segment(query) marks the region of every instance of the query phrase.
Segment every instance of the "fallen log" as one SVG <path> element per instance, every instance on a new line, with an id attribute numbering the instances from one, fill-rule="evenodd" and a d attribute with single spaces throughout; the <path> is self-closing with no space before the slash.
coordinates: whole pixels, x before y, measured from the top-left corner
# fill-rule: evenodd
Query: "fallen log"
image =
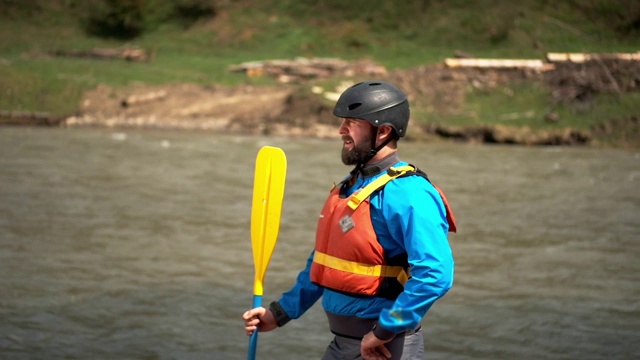
<path id="1" fill-rule="evenodd" d="M 600 54 L 592 53 L 547 53 L 546 56 L 547 61 L 552 62 L 567 62 L 582 63 L 587 62 L 593 60 L 613 60 L 636 61 L 640 61 L 640 52 L 632 53 L 604 53 Z"/>
<path id="2" fill-rule="evenodd" d="M 108 59 L 120 59 L 128 61 L 141 62 L 149 61 L 151 57 L 149 53 L 142 49 L 136 48 L 93 48 L 95 49 L 83 50 L 58 50 L 51 52 L 55 56 L 74 57 L 85 58 Z"/>
<path id="3" fill-rule="evenodd" d="M 323 78 L 338 75 L 345 75 L 350 76 L 359 74 L 366 75 L 378 75 L 386 73 L 386 68 L 366 60 L 354 62 L 350 62 L 335 58 L 301 58 L 291 60 L 283 59 L 245 62 L 238 65 L 232 65 L 227 69 L 232 72 L 243 72 L 249 76 L 262 76 L 266 75 L 274 77 L 281 82 L 289 82 L 298 79 Z"/>
<path id="4" fill-rule="evenodd" d="M 143 94 L 137 94 L 131 95 L 121 101 L 121 107 L 128 107 L 134 105 L 151 102 L 152 101 L 156 101 L 165 98 L 167 95 L 167 91 L 156 91 Z"/>
<path id="5" fill-rule="evenodd" d="M 535 59 L 496 59 L 474 58 L 448 58 L 444 60 L 446 66 L 452 68 L 466 67 L 479 68 L 522 68 L 533 69 L 543 71 L 552 70 L 554 65 L 546 64 L 544 61 Z"/>
<path id="6" fill-rule="evenodd" d="M 294 69 L 303 67 L 310 68 L 314 68 L 334 70 L 341 70 L 348 66 L 349 63 L 343 60 L 332 58 L 304 58 L 300 57 L 293 60 L 285 59 L 279 59 L 245 62 L 238 65 L 233 65 L 229 67 L 229 71 L 234 72 L 244 72 L 250 69 L 255 69 L 257 68 L 279 70 L 285 72 Z"/>

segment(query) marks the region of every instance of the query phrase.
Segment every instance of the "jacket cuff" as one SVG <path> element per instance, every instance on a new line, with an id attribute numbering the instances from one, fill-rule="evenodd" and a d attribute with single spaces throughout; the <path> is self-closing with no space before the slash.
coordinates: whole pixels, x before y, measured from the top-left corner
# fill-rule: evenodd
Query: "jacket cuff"
<path id="1" fill-rule="evenodd" d="M 270 304 L 269 309 L 273 314 L 276 320 L 277 326 L 281 327 L 288 323 L 291 319 L 283 309 L 279 303 L 275 301 Z"/>
<path id="2" fill-rule="evenodd" d="M 384 341 L 393 339 L 396 335 L 395 333 L 390 331 L 383 328 L 377 324 L 376 324 L 372 330 L 374 335 L 379 339 Z"/>

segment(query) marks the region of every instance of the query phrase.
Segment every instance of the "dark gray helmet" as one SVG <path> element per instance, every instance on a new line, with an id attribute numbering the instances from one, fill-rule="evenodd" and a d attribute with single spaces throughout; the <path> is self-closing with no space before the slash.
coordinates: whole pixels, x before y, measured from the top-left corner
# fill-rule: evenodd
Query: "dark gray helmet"
<path id="1" fill-rule="evenodd" d="M 376 127 L 384 125 L 390 125 L 399 137 L 405 136 L 410 114 L 408 101 L 406 95 L 396 86 L 386 82 L 380 81 L 365 81 L 352 86 L 343 92 L 336 104 L 333 112 L 335 116 L 343 118 L 354 118 L 367 120 Z"/>

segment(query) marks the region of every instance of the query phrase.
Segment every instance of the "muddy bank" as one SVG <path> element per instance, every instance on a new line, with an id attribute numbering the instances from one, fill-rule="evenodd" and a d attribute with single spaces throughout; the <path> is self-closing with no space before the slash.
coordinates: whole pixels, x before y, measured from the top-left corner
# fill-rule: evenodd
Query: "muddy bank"
<path id="1" fill-rule="evenodd" d="M 312 95 L 299 95 L 299 85 L 286 85 L 269 87 L 245 85 L 232 87 L 220 86 L 203 86 L 192 84 L 174 84 L 159 86 L 139 86 L 128 88 L 113 88 L 101 86 L 87 93 L 82 101 L 79 114 L 65 119 L 64 126 L 92 126 L 200 130 L 229 134 L 297 136 L 326 138 L 336 136 L 336 128 L 338 121 L 331 113 L 331 107 L 320 98 Z M 123 100 L 148 97 L 148 101 L 129 103 Z M 162 98 L 154 98 L 148 94 L 163 94 Z"/>
<path id="2" fill-rule="evenodd" d="M 339 93 L 354 82 L 347 79 L 334 89 L 322 89 L 312 80 L 307 79 L 270 86 L 241 85 L 232 87 L 215 85 L 175 84 L 156 86 L 140 85 L 122 88 L 100 86 L 86 93 L 75 115 L 49 121 L 40 115 L 35 122 L 33 115 L 25 124 L 76 126 L 122 127 L 203 130 L 229 134 L 269 135 L 330 138 L 337 137 L 338 120 L 332 114 L 332 107 Z M 637 62 L 603 61 L 583 64 L 559 64 L 553 70 L 541 72 L 529 69 L 494 69 L 450 68 L 442 64 L 426 65 L 411 69 L 376 73 L 376 78 L 395 83 L 407 93 L 413 109 L 421 109 L 423 113 L 436 113 L 442 118 L 452 115 L 459 115 L 470 87 L 483 91 L 489 91 L 517 80 L 540 82 L 549 89 L 551 103 L 573 106 L 583 106 L 600 93 L 619 93 L 638 90 L 640 86 L 640 67 Z M 435 137 L 469 142 L 534 145 L 586 145 L 593 142 L 594 136 L 623 132 L 638 133 L 638 115 L 625 119 L 604 119 L 598 127 L 588 130 L 560 128 L 553 130 L 534 130 L 528 127 L 492 126 L 455 127 L 412 118 L 407 138 L 417 140 Z M 549 112 L 538 121 L 558 122 L 557 114 Z M 0 113 L 0 124 L 20 124 L 19 120 L 8 118 Z M 636 139 L 628 139 L 631 143 L 640 142 Z"/>

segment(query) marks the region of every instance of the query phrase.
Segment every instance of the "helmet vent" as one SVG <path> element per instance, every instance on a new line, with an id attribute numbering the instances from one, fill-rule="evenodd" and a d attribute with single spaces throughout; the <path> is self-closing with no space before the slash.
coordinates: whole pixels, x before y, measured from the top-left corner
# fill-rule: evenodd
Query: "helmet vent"
<path id="1" fill-rule="evenodd" d="M 356 109 L 362 105 L 362 103 L 353 103 L 348 106 L 348 109 L 351 111 L 355 109 Z"/>

